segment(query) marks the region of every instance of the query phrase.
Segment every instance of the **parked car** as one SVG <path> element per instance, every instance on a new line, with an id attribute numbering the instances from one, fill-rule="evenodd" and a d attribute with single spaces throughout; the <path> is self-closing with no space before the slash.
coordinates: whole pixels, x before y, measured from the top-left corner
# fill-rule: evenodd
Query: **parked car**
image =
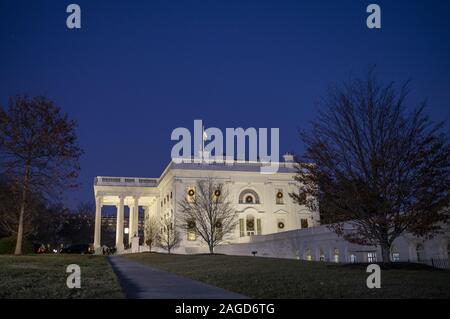
<path id="1" fill-rule="evenodd" d="M 72 254 L 92 254 L 94 251 L 92 245 L 88 244 L 73 244 L 66 247 L 61 250 L 61 253 Z"/>

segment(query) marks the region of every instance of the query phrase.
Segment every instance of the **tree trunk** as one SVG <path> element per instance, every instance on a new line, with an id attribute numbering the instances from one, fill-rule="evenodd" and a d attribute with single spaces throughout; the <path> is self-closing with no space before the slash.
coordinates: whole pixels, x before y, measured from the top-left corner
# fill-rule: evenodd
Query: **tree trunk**
<path id="1" fill-rule="evenodd" d="M 15 251 L 15 255 L 21 255 L 22 253 L 22 248 L 23 228 L 23 219 L 24 215 L 25 205 L 24 201 L 22 200 L 20 211 L 19 222 L 17 236 Z"/>
<path id="2" fill-rule="evenodd" d="M 214 254 L 214 246 L 213 245 L 209 245 L 209 248 L 210 254 Z"/>
<path id="3" fill-rule="evenodd" d="M 22 195 L 20 212 L 19 221 L 15 251 L 14 255 L 21 255 L 22 253 L 23 228 L 23 223 L 25 208 L 27 193 L 28 188 L 29 174 L 30 168 L 28 164 L 27 163 L 25 170 L 24 182 L 22 190 Z"/>

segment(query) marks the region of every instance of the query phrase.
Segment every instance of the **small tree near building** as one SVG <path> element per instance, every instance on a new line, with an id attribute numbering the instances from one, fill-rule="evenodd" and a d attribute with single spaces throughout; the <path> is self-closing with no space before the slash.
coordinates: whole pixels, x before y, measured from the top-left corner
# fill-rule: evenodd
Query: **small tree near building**
<path id="1" fill-rule="evenodd" d="M 162 217 L 159 224 L 160 228 L 159 234 L 157 238 L 157 245 L 165 250 L 170 254 L 173 249 L 178 247 L 181 242 L 181 238 L 179 232 L 174 223 L 171 217 Z"/>
<path id="2" fill-rule="evenodd" d="M 154 216 L 146 216 L 146 218 L 144 228 L 144 237 L 145 243 L 149 248 L 150 251 L 152 251 L 152 247 L 154 247 L 157 243 L 160 231 L 160 225 L 159 225 L 156 217 Z"/>
<path id="3" fill-rule="evenodd" d="M 195 232 L 208 246 L 210 253 L 214 254 L 214 248 L 223 241 L 225 235 L 234 231 L 238 223 L 237 214 L 231 202 L 227 191 L 222 184 L 216 183 L 210 178 L 205 180 L 201 180 L 196 183 L 195 189 L 189 189 L 184 199 L 179 202 L 179 216 L 178 218 L 180 226 L 188 232 Z"/>

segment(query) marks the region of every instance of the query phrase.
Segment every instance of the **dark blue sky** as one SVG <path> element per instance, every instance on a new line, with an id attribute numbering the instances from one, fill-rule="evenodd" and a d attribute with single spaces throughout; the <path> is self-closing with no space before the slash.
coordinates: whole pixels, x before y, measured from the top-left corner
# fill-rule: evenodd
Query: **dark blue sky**
<path id="1" fill-rule="evenodd" d="M 0 103 L 5 106 L 9 96 L 17 94 L 44 95 L 57 102 L 70 116 L 78 121 L 79 141 L 84 150 L 80 189 L 69 194 L 70 202 L 92 199 L 92 182 L 95 175 L 139 176 L 158 177 L 170 159 L 170 132 L 178 126 L 192 128 L 194 119 L 203 119 L 207 127 L 280 127 L 280 151 L 301 152 L 302 146 L 297 137 L 297 129 L 306 127 L 317 111 L 315 101 L 323 95 L 328 85 L 365 72 L 370 65 L 377 64 L 380 79 L 400 81 L 411 79 L 411 102 L 428 97 L 430 115 L 437 120 L 448 120 L 450 95 L 450 1 L 299 1 L 189 1 L 39 1 L 0 0 Z M 367 5 L 374 2 L 382 7 L 382 30 L 369 30 L 365 25 Z M 66 29 L 66 6 L 71 3 L 80 4 L 82 12 L 82 30 Z"/>

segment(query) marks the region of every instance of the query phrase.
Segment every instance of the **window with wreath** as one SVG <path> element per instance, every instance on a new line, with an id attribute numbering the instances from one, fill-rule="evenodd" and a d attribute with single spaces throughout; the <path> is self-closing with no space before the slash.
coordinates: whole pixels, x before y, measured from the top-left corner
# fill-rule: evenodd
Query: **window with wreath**
<path id="1" fill-rule="evenodd" d="M 256 218 L 252 215 L 248 215 L 245 219 L 243 218 L 239 219 L 239 233 L 240 237 L 256 235 L 261 235 L 262 233 L 262 226 L 261 219 L 257 218 Z"/>
<path id="2" fill-rule="evenodd" d="M 239 203 L 242 204 L 260 204 L 260 200 L 259 196 L 256 192 L 256 191 L 249 189 L 245 189 L 247 190 L 242 191 L 239 196 Z"/>
<path id="3" fill-rule="evenodd" d="M 217 235 L 220 239 L 221 238 L 223 237 L 223 231 L 222 222 L 220 219 L 216 221 L 214 225 L 217 233 Z"/>
<path id="4" fill-rule="evenodd" d="M 279 232 L 282 231 L 284 231 L 286 226 L 285 224 L 285 220 L 283 219 L 278 219 L 277 222 L 277 228 Z"/>
<path id="5" fill-rule="evenodd" d="M 196 231 L 196 226 L 195 221 L 189 221 L 187 224 L 187 240 L 190 241 L 195 241 L 197 236 Z"/>
<path id="6" fill-rule="evenodd" d="M 284 203 L 284 197 L 283 190 L 281 189 L 277 189 L 276 194 L 276 204 L 279 205 L 285 204 Z"/>
<path id="7" fill-rule="evenodd" d="M 195 187 L 188 187 L 186 191 L 186 198 L 188 201 L 189 202 L 193 202 L 195 200 L 195 196 L 196 192 Z"/>

